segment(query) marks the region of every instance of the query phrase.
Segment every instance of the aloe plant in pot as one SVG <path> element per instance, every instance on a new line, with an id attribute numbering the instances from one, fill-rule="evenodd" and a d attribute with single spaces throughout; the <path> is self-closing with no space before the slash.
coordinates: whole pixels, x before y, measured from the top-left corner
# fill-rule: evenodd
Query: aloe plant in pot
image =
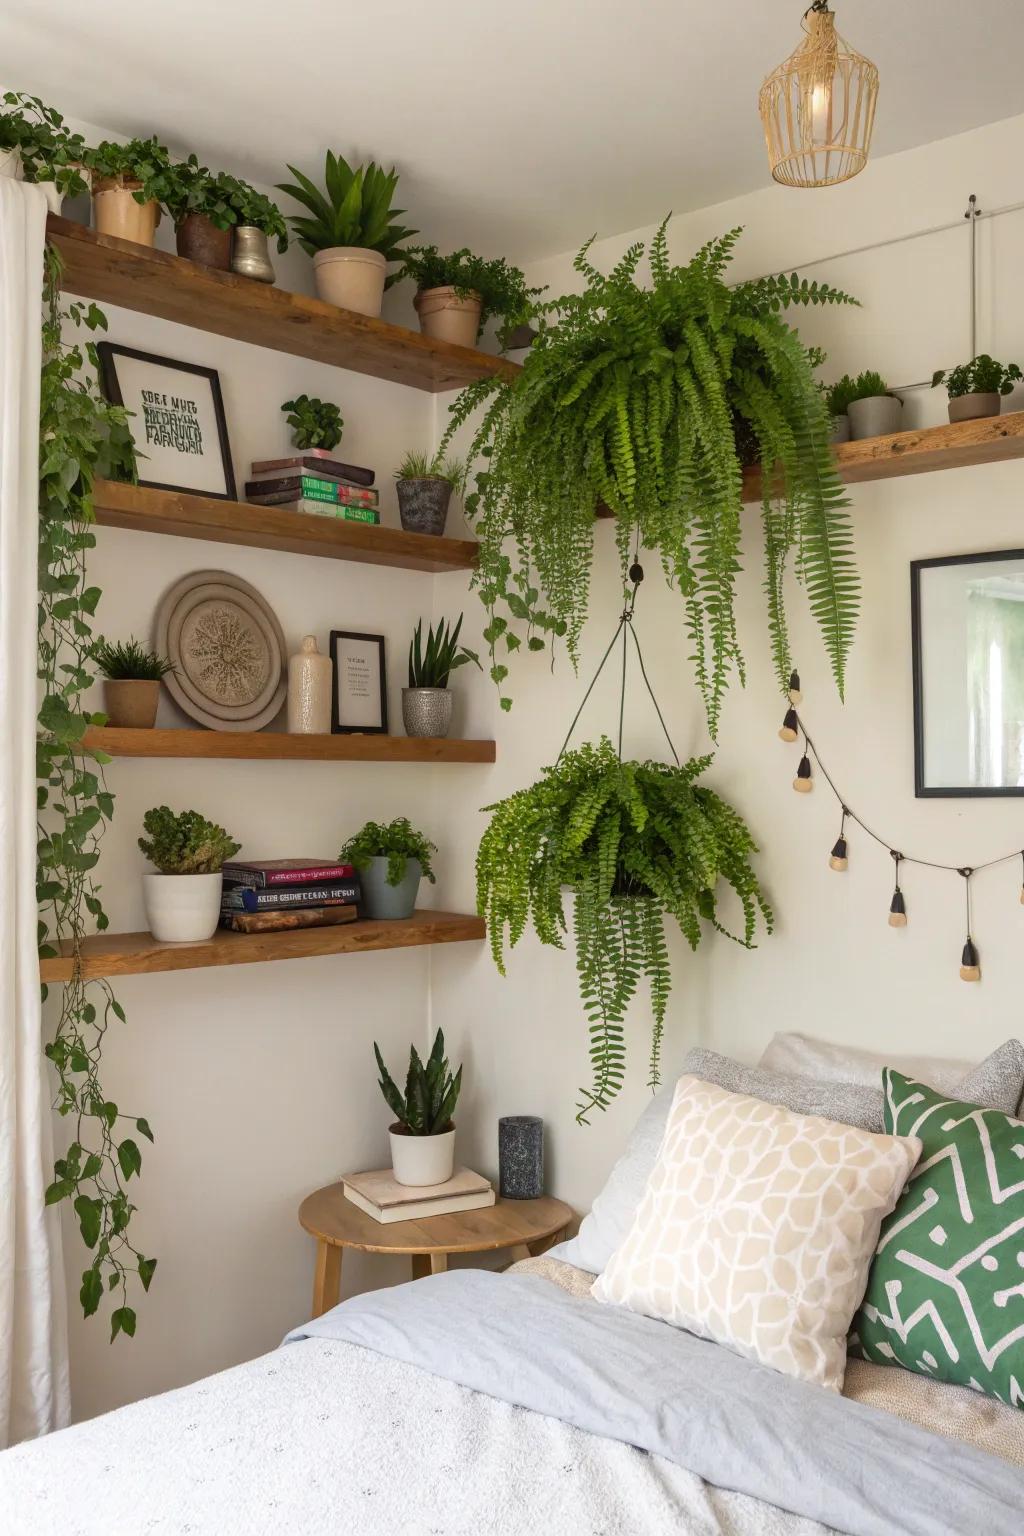
<path id="1" fill-rule="evenodd" d="M 413 827 L 407 818 L 398 818 L 387 824 L 367 823 L 342 846 L 338 861 L 351 863 L 359 872 L 365 916 L 375 919 L 404 919 L 412 916 L 421 879 L 437 883 L 430 860 L 437 846 Z"/>
<path id="2" fill-rule="evenodd" d="M 386 1067 L 378 1043 L 373 1043 L 381 1091 L 396 1120 L 390 1128 L 393 1170 L 396 1181 L 404 1185 L 418 1187 L 444 1183 L 453 1176 L 455 1129 L 453 1117 L 462 1084 L 462 1065 L 453 1076 L 446 1056 L 442 1029 L 438 1029 L 427 1062 L 423 1063 L 415 1047 L 410 1047 L 410 1059 L 404 1094 L 400 1091 Z"/>
<path id="3" fill-rule="evenodd" d="M 402 695 L 403 721 L 409 737 L 446 737 L 450 728 L 453 696 L 448 686 L 451 672 L 472 661 L 481 670 L 478 654 L 458 643 L 464 616 L 460 614 L 453 630 L 445 619 L 429 627 L 425 647 L 422 635 L 422 620 L 418 621 L 409 650 L 408 684 Z"/>
<path id="4" fill-rule="evenodd" d="M 224 829 L 193 810 L 176 814 L 165 805 L 146 811 L 142 825 L 148 836 L 137 839 L 140 850 L 156 867 L 156 872 L 143 875 L 144 899 L 147 918 L 153 937 L 163 942 L 199 942 L 210 938 L 218 925 L 222 888 L 222 865 L 241 848 Z"/>

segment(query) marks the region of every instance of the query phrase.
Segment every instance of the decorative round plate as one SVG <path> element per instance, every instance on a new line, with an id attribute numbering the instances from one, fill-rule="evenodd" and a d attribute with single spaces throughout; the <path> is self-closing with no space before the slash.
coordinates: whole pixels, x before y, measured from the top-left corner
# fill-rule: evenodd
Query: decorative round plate
<path id="1" fill-rule="evenodd" d="M 182 578 L 164 595 L 156 619 L 156 650 L 170 660 L 175 670 L 164 679 L 169 693 L 182 710 L 197 722 L 219 731 L 257 731 L 269 723 L 283 706 L 287 692 L 286 647 L 280 623 L 261 595 L 246 581 L 228 572 L 207 569 Z"/>

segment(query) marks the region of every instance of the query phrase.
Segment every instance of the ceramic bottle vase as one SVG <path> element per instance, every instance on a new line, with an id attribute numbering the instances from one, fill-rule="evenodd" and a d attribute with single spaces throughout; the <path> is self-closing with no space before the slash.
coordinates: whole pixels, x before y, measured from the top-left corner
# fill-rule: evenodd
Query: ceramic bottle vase
<path id="1" fill-rule="evenodd" d="M 300 651 L 289 658 L 287 716 L 289 734 L 328 734 L 331 729 L 332 665 L 330 657 L 319 654 L 317 639 L 308 634 L 302 642 Z"/>

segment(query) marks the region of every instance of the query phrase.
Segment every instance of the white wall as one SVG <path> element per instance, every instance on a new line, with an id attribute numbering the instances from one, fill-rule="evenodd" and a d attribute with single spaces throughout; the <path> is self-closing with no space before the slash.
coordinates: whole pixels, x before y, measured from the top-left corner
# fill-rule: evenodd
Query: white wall
<path id="1" fill-rule="evenodd" d="M 840 826 L 836 801 L 821 783 L 810 797 L 791 792 L 800 749 L 776 739 L 783 712 L 768 655 L 758 510 L 745 511 L 745 568 L 739 583 L 739 634 L 748 665 L 748 689 L 730 691 L 710 782 L 745 814 L 762 847 L 760 869 L 777 911 L 777 931 L 751 954 L 711 934 L 695 957 L 675 936 L 675 984 L 666 1036 L 667 1069 L 699 1042 L 753 1061 L 776 1029 L 795 1028 L 862 1045 L 976 1055 L 1018 1032 L 1023 926 L 1019 860 L 977 878 L 974 923 L 984 975 L 978 987 L 958 981 L 964 907 L 960 879 L 905 866 L 903 884 L 911 921 L 901 933 L 885 923 L 893 884 L 890 858 L 853 826 L 847 875 L 829 872 L 827 858 Z M 968 356 L 967 225 L 958 223 L 973 190 L 988 210 L 1019 199 L 1024 117 L 875 163 L 846 187 L 807 193 L 775 188 L 672 221 L 671 249 L 680 261 L 713 234 L 744 224 L 733 275 L 752 276 L 923 228 L 958 220 L 956 231 L 818 266 L 809 275 L 846 287 L 862 299 L 863 309 L 796 313 L 800 332 L 829 348 L 825 378 L 876 366 L 895 384 L 915 381 Z M 1024 844 L 1020 801 L 914 799 L 908 566 L 911 558 L 1022 546 L 1022 465 L 1011 463 L 858 486 L 851 493 L 864 605 L 842 706 L 800 591 L 792 590 L 793 639 L 804 685 L 803 712 L 828 766 L 857 812 L 903 850 L 946 862 L 979 862 Z M 512 957 L 507 982 L 488 974 L 489 960 L 463 951 L 434 954 L 433 1014 L 469 1063 L 473 1110 L 471 1158 L 493 1163 L 497 1115 L 539 1112 L 547 1121 L 550 1188 L 585 1211 L 643 1103 L 649 1017 L 643 1006 L 632 1017 L 628 1090 L 589 1130 L 573 1124 L 574 1088 L 586 1079 L 586 1038 L 571 952 L 561 955 L 526 938 Z M 543 656 L 512 660 L 514 709 L 501 718 L 486 682 L 471 679 L 475 725 L 496 731 L 500 757 L 486 787 L 497 796 L 532 781 L 553 758 L 613 628 L 619 608 L 612 529 L 599 524 L 594 588 L 579 680 L 561 656 L 552 677 Z M 636 621 L 654 687 L 680 755 L 708 750 L 700 702 L 690 678 L 681 608 L 648 554 Z M 1024 308 L 1018 280 L 1024 250 L 1024 212 L 979 226 L 979 348 L 1009 359 L 1024 355 Z M 472 900 L 471 855 L 478 829 L 453 800 L 437 821 L 450 845 L 457 905 Z M 630 755 L 664 757 L 658 726 L 634 673 L 626 733 Z M 614 730 L 617 682 L 613 675 L 591 699 L 576 739 Z M 944 391 L 908 396 L 907 426 L 945 420 Z M 560 293 L 577 284 L 569 254 L 533 268 L 529 275 Z M 606 269 L 644 229 L 597 243 L 590 258 Z"/>

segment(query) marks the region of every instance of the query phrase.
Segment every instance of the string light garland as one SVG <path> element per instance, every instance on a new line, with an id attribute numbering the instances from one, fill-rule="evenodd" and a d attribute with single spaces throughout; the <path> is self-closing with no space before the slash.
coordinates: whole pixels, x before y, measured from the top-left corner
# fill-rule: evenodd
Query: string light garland
<path id="1" fill-rule="evenodd" d="M 841 811 L 840 833 L 831 851 L 828 862 L 830 869 L 838 873 L 846 873 L 849 861 L 849 844 L 846 834 L 848 821 L 852 822 L 877 844 L 888 852 L 895 865 L 895 884 L 888 915 L 889 926 L 896 928 L 906 927 L 908 920 L 907 908 L 901 885 L 901 865 L 906 863 L 959 875 L 964 882 L 966 936 L 961 955 L 959 975 L 964 982 L 978 982 L 981 978 L 981 966 L 978 948 L 973 933 L 972 898 L 971 880 L 976 874 L 1018 858 L 1022 860 L 1022 882 L 1020 901 L 1024 905 L 1024 848 L 973 866 L 957 866 L 906 854 L 893 846 L 873 829 L 851 808 L 838 789 L 792 702 L 778 734 L 781 739 L 791 743 L 803 734 L 803 751 L 793 783 L 794 790 L 806 794 L 813 790 L 815 782 L 812 759 L 821 777 L 835 796 Z M 790 681 L 789 699 L 798 703 L 801 698 L 798 675 L 794 673 Z"/>

